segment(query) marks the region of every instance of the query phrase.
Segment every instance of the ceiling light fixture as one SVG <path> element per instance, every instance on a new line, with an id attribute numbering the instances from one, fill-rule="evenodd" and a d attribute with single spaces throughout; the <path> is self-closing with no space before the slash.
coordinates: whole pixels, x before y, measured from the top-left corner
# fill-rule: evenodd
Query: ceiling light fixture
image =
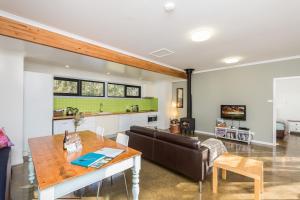
<path id="1" fill-rule="evenodd" d="M 229 58 L 225 58 L 224 57 L 223 62 L 227 64 L 231 64 L 238 63 L 241 59 L 241 57 L 227 57 Z"/>
<path id="2" fill-rule="evenodd" d="M 167 2 L 164 4 L 164 8 L 166 12 L 172 12 L 175 8 L 175 3 L 173 2 Z"/>
<path id="3" fill-rule="evenodd" d="M 110 75 L 110 72 L 105 73 L 108 75 Z"/>
<path id="4" fill-rule="evenodd" d="M 195 30 L 190 33 L 191 40 L 195 42 L 202 42 L 207 40 L 210 39 L 213 34 L 213 30 L 209 28 L 200 28 Z"/>
<path id="5" fill-rule="evenodd" d="M 70 68 L 70 66 L 69 65 L 65 65 L 65 68 Z"/>

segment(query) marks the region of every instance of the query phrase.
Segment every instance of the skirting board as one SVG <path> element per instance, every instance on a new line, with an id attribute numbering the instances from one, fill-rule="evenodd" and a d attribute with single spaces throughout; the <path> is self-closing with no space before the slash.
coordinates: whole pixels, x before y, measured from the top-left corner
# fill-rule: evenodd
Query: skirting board
<path id="1" fill-rule="evenodd" d="M 274 146 L 273 143 L 265 142 L 264 141 L 252 140 L 251 143 L 261 145 L 270 146 Z M 199 130 L 195 130 L 195 133 L 205 134 L 207 135 L 214 136 L 216 135 L 212 132 L 203 131 Z"/>

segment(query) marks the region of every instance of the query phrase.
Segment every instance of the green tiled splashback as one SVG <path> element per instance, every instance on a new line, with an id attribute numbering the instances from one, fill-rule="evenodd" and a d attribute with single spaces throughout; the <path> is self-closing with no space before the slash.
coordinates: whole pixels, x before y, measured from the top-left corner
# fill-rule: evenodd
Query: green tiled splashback
<path id="1" fill-rule="evenodd" d="M 60 109 L 64 109 L 67 107 L 74 107 L 78 108 L 81 112 L 99 112 L 101 102 L 103 105 L 103 111 L 106 112 L 125 112 L 128 107 L 129 109 L 131 105 L 139 105 L 139 109 L 142 110 L 157 110 L 158 108 L 158 100 L 157 98 L 149 99 L 133 99 L 111 98 L 95 98 L 73 97 L 54 97 L 54 108 L 55 110 Z"/>

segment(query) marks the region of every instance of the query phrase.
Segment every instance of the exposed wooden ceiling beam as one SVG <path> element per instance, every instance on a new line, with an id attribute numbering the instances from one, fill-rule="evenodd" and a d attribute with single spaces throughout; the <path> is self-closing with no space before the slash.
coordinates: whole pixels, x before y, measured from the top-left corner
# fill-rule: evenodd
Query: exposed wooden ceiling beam
<path id="1" fill-rule="evenodd" d="M 180 78 L 186 78 L 185 72 L 174 69 L 138 58 L 131 56 L 112 50 L 99 46 L 92 44 L 63 35 L 30 25 L 7 18 L 0 16 L 0 35 L 6 36 L 31 42 L 56 48 L 80 54 L 101 59 L 118 63 L 150 71 L 167 75 Z"/>

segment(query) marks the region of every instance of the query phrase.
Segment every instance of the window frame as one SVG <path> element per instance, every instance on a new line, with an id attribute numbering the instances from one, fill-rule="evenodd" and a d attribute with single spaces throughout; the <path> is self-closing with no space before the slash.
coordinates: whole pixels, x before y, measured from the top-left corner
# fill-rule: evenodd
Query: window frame
<path id="1" fill-rule="evenodd" d="M 131 85 L 125 85 L 125 98 L 141 98 L 141 86 Z M 137 96 L 133 96 L 127 95 L 127 89 L 128 87 L 137 88 L 139 92 L 139 95 Z"/>
<path id="2" fill-rule="evenodd" d="M 58 80 L 67 81 L 76 82 L 77 84 L 77 92 L 76 94 L 72 93 L 61 93 L 53 92 L 54 96 L 80 96 L 80 91 L 81 85 L 80 80 L 71 78 L 58 77 L 54 77 L 53 81 Z"/>
<path id="3" fill-rule="evenodd" d="M 126 85 L 124 84 L 122 84 L 109 82 L 107 84 L 107 97 L 114 98 L 125 98 L 126 94 Z M 118 85 L 120 85 L 124 86 L 124 96 L 110 96 L 109 93 L 108 88 L 109 90 L 109 84 Z"/>
<path id="4" fill-rule="evenodd" d="M 87 97 L 105 97 L 105 90 L 106 92 L 105 87 L 106 89 L 105 85 L 105 82 L 101 81 L 86 80 L 79 80 L 80 82 L 80 95 L 78 96 Z M 99 96 L 87 95 L 83 95 L 82 92 L 82 84 L 83 86 L 82 82 L 87 82 L 98 83 L 102 83 L 103 85 L 103 95 Z"/>
<path id="5" fill-rule="evenodd" d="M 135 85 L 130 85 L 118 83 L 108 82 L 107 85 L 107 97 L 114 98 L 141 98 L 141 86 Z M 108 85 L 110 84 L 116 85 L 120 85 L 124 86 L 124 96 L 120 97 L 122 96 L 110 96 L 108 92 L 108 87 L 109 87 Z M 131 96 L 127 95 L 127 88 L 129 87 L 138 88 L 139 92 L 139 95 L 137 96 Z"/>

